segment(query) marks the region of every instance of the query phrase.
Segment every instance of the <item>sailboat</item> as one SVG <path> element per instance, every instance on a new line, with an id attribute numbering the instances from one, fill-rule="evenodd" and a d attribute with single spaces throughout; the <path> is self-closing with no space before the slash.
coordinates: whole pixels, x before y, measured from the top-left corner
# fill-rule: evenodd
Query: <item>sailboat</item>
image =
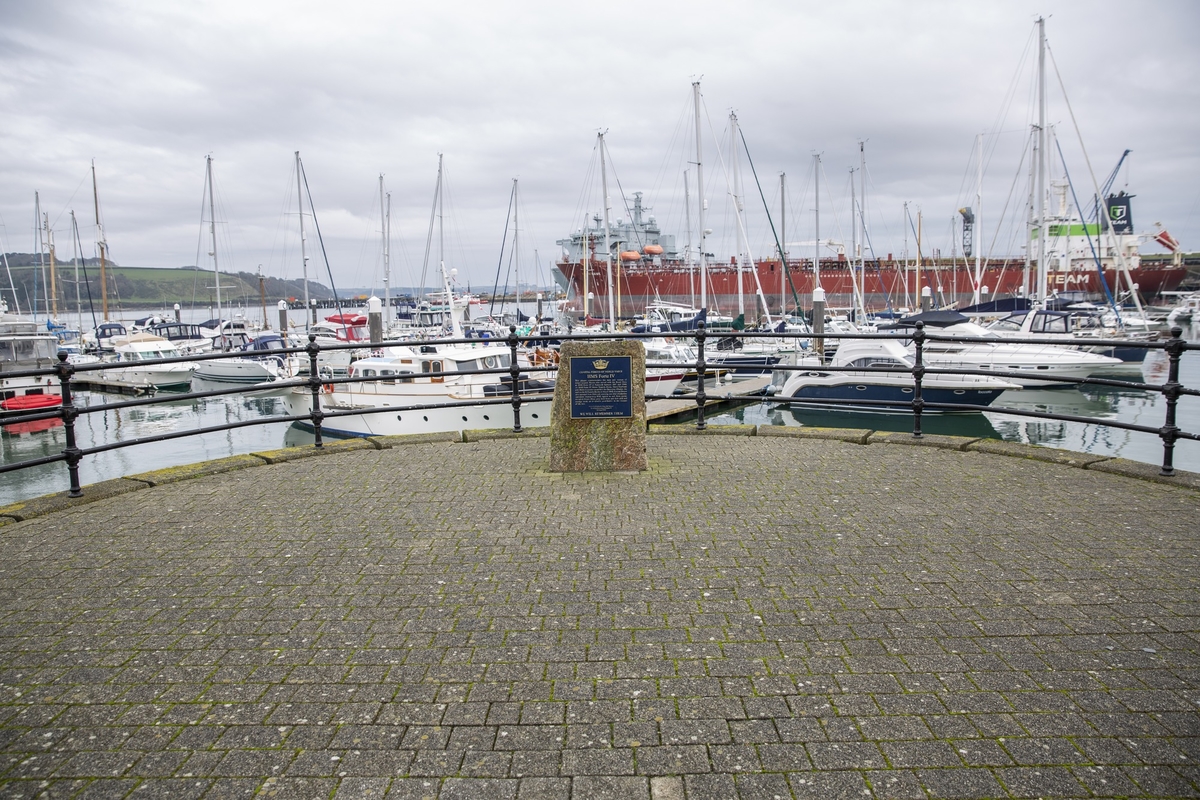
<path id="1" fill-rule="evenodd" d="M 360 437 L 449 432 L 468 429 L 513 428 L 515 416 L 511 401 L 512 373 L 481 371 L 511 369 L 511 350 L 499 342 L 487 339 L 465 344 L 433 344 L 385 347 L 381 352 L 355 361 L 350 367 L 350 377 L 368 380 L 351 383 L 327 383 L 321 391 L 321 408 L 325 413 L 358 412 L 325 418 L 321 432 L 340 437 Z M 555 383 L 542 373 L 520 373 L 517 387 L 523 399 L 520 415 L 522 427 L 543 427 L 549 425 Z M 290 416 L 311 413 L 311 390 L 299 386 L 281 397 Z M 464 337 L 445 262 L 439 263 L 454 339 Z M 312 429 L 309 423 L 302 421 L 295 423 L 301 428 Z"/>
<path id="2" fill-rule="evenodd" d="M 217 351 L 231 351 L 236 342 L 247 355 L 201 361 L 197 363 L 193 377 L 212 383 L 267 383 L 292 377 L 293 371 L 289 368 L 290 360 L 285 354 L 278 352 L 286 347 L 286 343 L 277 334 L 263 335 L 247 343 L 241 343 L 231 335 L 231 327 L 234 321 L 223 320 L 220 276 L 215 229 L 215 208 L 213 186 L 212 157 L 206 156 L 206 189 L 209 211 L 209 227 L 214 280 L 217 318 L 213 343 Z"/>

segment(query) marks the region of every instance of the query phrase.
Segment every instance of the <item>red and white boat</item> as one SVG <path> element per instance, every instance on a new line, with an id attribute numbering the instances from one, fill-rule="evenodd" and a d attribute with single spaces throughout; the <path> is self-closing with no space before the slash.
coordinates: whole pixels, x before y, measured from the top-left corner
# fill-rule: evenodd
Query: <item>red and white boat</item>
<path id="1" fill-rule="evenodd" d="M 0 420 L 60 406 L 62 401 L 58 380 L 54 375 L 34 376 L 12 376 L 11 372 L 48 368 L 57 362 L 58 338 L 48 331 L 39 330 L 37 323 L 8 314 L 0 314 Z"/>

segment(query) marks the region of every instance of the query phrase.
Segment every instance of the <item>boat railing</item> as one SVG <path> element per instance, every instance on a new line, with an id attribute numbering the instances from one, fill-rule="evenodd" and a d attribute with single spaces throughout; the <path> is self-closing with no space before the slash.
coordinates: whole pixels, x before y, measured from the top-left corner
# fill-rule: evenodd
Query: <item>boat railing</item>
<path id="1" fill-rule="evenodd" d="M 75 402 L 76 387 L 87 384 L 87 375 L 120 366 L 106 362 L 73 364 L 61 350 L 53 367 L 8 371 L 6 377 L 56 377 L 62 405 L 29 413 L 6 413 L 0 420 L 3 425 L 59 420 L 65 429 L 65 447 L 59 452 L 0 466 L 0 474 L 53 463 L 66 464 L 71 498 L 84 495 L 78 467 L 85 457 L 108 451 L 260 425 L 300 422 L 312 427 L 316 449 L 324 446 L 323 424 L 329 419 L 403 411 L 511 405 L 514 415 L 513 432 L 522 433 L 521 406 L 546 397 L 547 386 L 532 376 L 557 372 L 556 364 L 521 364 L 520 353 L 573 341 L 662 339 L 665 333 L 580 333 L 519 335 L 511 325 L 507 337 L 482 340 L 477 338 L 405 339 L 374 342 L 329 343 L 309 334 L 307 345 L 271 350 L 271 356 L 306 356 L 309 373 L 264 384 L 242 385 L 80 405 Z M 646 361 L 647 368 L 684 369 L 697 377 L 693 396 L 696 429 L 707 429 L 706 410 L 714 398 L 709 392 L 709 378 L 723 372 L 706 357 L 715 338 L 794 340 L 796 349 L 820 353 L 825 345 L 846 340 L 888 340 L 912 343 L 911 366 L 850 366 L 827 363 L 823 357 L 815 363 L 777 364 L 771 368 L 781 374 L 804 371 L 907 374 L 912 380 L 911 401 L 822 399 L 824 405 L 911 412 L 914 438 L 922 438 L 922 416 L 928 412 L 990 412 L 1037 419 L 1088 423 L 1159 436 L 1163 450 L 1160 475 L 1174 475 L 1174 445 L 1180 440 L 1200 441 L 1200 432 L 1186 431 L 1178 426 L 1177 409 L 1180 396 L 1200 397 L 1200 389 L 1184 387 L 1179 380 L 1180 359 L 1186 350 L 1200 350 L 1200 344 L 1185 342 L 1180 327 L 1173 328 L 1165 340 L 1094 340 L 1103 344 L 1165 351 L 1168 363 L 1166 381 L 1153 383 L 1104 377 L 1072 378 L 1036 373 L 1040 382 L 1100 386 L 1160 393 L 1166 401 L 1163 425 L 1156 426 L 1042 410 L 928 401 L 922 392 L 927 376 L 960 375 L 1021 379 L 1032 377 L 1029 371 L 1007 371 L 951 366 L 932 366 L 924 359 L 929 341 L 993 344 L 998 341 L 989 337 L 956 337 L 927 331 L 920 322 L 911 330 L 872 333 L 838 332 L 830 336 L 805 332 L 753 331 L 709 332 L 701 322 L 695 330 L 669 332 L 671 338 L 693 342 L 693 361 Z M 332 351 L 368 349 L 376 353 L 392 347 L 436 349 L 452 345 L 503 346 L 509 350 L 509 365 L 471 370 L 469 375 L 496 375 L 496 392 L 483 397 L 367 408 L 341 408 L 323 400 L 339 385 L 396 382 L 396 375 L 332 375 L 319 365 L 321 355 Z M 261 396 L 286 391 L 306 392 L 312 405 L 306 413 L 273 415 L 80 447 L 74 426 L 81 416 L 159 404 L 231 396 Z M 244 357 L 246 353 L 232 352 L 181 356 L 148 361 L 154 364 L 190 363 Z M 1062 340 L 1035 337 L 1005 338 L 1002 343 L 1062 347 Z M 770 393 L 769 388 L 754 400 L 777 405 L 790 405 L 795 399 Z M 411 376 L 435 379 L 467 374 L 450 368 Z M 646 400 L 669 399 L 665 395 L 645 394 Z"/>

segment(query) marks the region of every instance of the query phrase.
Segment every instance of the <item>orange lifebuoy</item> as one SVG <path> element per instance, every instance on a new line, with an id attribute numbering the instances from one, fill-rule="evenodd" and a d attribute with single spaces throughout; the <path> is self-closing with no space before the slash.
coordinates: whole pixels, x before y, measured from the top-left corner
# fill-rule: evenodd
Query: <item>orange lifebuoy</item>
<path id="1" fill-rule="evenodd" d="M 330 383 L 326 383 L 328 384 L 323 384 L 323 392 L 327 394 L 332 394 L 334 391 L 334 384 Z"/>

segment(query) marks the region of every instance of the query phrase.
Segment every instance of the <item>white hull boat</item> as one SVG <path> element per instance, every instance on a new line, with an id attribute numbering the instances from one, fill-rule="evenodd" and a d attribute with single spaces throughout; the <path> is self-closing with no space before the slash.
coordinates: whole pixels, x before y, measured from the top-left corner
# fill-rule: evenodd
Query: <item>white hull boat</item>
<path id="1" fill-rule="evenodd" d="M 331 435 L 353 437 L 445 432 L 467 429 L 512 427 L 514 418 L 511 402 L 511 375 L 507 371 L 494 373 L 479 370 L 507 369 L 511 364 L 508 347 L 487 344 L 388 347 L 382 355 L 360 359 L 351 365 L 350 377 L 373 379 L 359 383 L 324 383 L 320 394 L 321 409 L 328 413 L 353 411 L 366 412 L 324 419 L 322 431 Z M 554 386 L 546 374 L 522 372 L 518 381 L 522 395 L 521 422 L 523 427 L 541 427 L 549 425 Z M 290 415 L 311 414 L 311 390 L 298 386 L 281 397 Z M 457 404 L 449 408 L 418 407 L 447 404 Z"/>
<path id="2" fill-rule="evenodd" d="M 172 342 L 164 338 L 144 333 L 136 333 L 113 340 L 115 360 L 108 362 L 114 366 L 97 373 L 107 380 L 137 386 L 150 386 L 156 388 L 188 387 L 196 365 L 187 363 L 155 364 L 160 359 L 181 357 L 182 353 Z"/>
<path id="3" fill-rule="evenodd" d="M 772 383 L 779 388 L 779 396 L 792 398 L 792 405 L 846 411 L 911 414 L 915 392 L 912 374 L 913 359 L 899 342 L 888 340 L 845 340 L 832 360 L 825 365 L 812 355 L 798 361 L 799 371 L 776 371 Z M 922 380 L 922 400 L 927 403 L 957 404 L 977 406 L 991 405 L 1004 391 L 1021 388 L 1014 383 L 986 376 L 926 374 Z M 957 411 L 969 413 L 974 409 L 948 409 L 926 408 L 925 413 L 952 413 Z M 895 372 L 873 371 L 880 368 L 895 369 Z M 855 367 L 873 369 L 855 372 Z"/>
<path id="4" fill-rule="evenodd" d="M 957 312 L 936 311 L 918 314 L 901 320 L 901 326 L 908 329 L 918 321 L 926 323 L 926 333 L 952 339 L 942 341 L 926 340 L 923 350 L 924 366 L 950 369 L 979 370 L 1016 374 L 1004 375 L 1003 379 L 1025 387 L 1067 386 L 1100 372 L 1108 371 L 1122 363 L 1119 359 L 1055 345 L 1022 344 L 1005 341 Z M 961 337 L 963 341 L 952 340 Z"/>

